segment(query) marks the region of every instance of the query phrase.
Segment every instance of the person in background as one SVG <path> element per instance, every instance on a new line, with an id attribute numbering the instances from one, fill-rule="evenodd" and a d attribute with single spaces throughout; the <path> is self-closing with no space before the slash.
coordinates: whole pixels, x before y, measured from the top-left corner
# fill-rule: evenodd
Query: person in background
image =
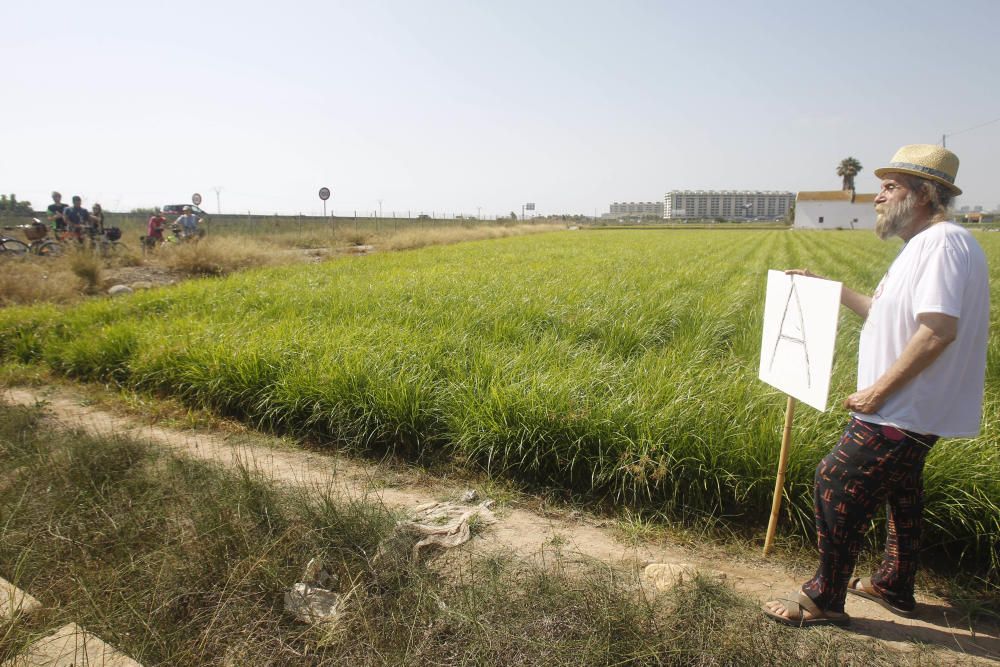
<path id="1" fill-rule="evenodd" d="M 105 218 L 101 204 L 95 203 L 92 207 L 90 218 L 91 231 L 92 235 L 101 234 L 104 232 L 104 226 Z"/>
<path id="2" fill-rule="evenodd" d="M 80 196 L 76 195 L 72 197 L 72 206 L 63 210 L 63 217 L 66 224 L 66 228 L 77 241 L 83 242 L 83 233 L 89 228 L 90 220 L 89 212 L 82 205 L 82 200 Z"/>
<path id="3" fill-rule="evenodd" d="M 857 391 L 843 401 L 851 415 L 839 442 L 817 467 L 814 482 L 814 500 L 819 562 L 815 575 L 798 591 L 764 604 L 763 611 L 768 618 L 792 626 L 829 624 L 845 625 L 851 620 L 844 610 L 847 594 L 866 599 L 902 617 L 915 617 L 918 611 L 914 593 L 923 509 L 923 472 L 926 455 L 941 437 L 973 437 L 980 431 L 989 334 L 990 284 L 985 254 L 973 235 L 949 219 L 949 204 L 961 191 L 955 184 L 959 157 L 941 146 L 920 144 L 901 147 L 887 166 L 874 171 L 882 186 L 876 198 L 876 234 L 882 241 L 896 235 L 905 242 L 871 297 L 842 286 L 841 303 L 864 320 L 859 342 Z M 882 563 L 869 578 L 853 576 L 854 566 L 872 519 L 882 506 L 887 506 L 887 539 Z M 806 269 L 793 269 L 786 273 L 812 276 Z"/>
<path id="4" fill-rule="evenodd" d="M 166 220 L 158 207 L 148 219 L 146 241 L 147 246 L 152 247 L 164 241 L 163 231 Z"/>
<path id="5" fill-rule="evenodd" d="M 47 217 L 51 225 L 53 230 L 59 231 L 65 229 L 66 225 L 63 214 L 68 205 L 61 202 L 61 194 L 57 191 L 53 191 L 51 195 L 53 203 L 49 205 L 47 209 L 48 213 Z"/>
<path id="6" fill-rule="evenodd" d="M 190 206 L 183 207 L 183 214 L 176 219 L 175 224 L 180 226 L 182 232 L 184 237 L 195 237 L 198 233 L 198 218 L 192 211 Z"/>

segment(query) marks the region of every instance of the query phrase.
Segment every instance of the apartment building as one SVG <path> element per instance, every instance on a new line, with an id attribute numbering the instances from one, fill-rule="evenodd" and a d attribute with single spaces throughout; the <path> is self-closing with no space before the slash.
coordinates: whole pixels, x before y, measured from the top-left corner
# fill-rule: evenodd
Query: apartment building
<path id="1" fill-rule="evenodd" d="M 626 216 L 633 217 L 642 217 L 644 216 L 662 218 L 664 211 L 664 206 L 663 202 L 615 202 L 610 205 L 610 217 Z"/>
<path id="2" fill-rule="evenodd" d="M 719 219 L 736 220 L 759 219 L 782 219 L 788 214 L 795 199 L 795 193 L 780 191 L 729 191 L 676 190 L 665 193 L 662 216 L 666 219 Z"/>

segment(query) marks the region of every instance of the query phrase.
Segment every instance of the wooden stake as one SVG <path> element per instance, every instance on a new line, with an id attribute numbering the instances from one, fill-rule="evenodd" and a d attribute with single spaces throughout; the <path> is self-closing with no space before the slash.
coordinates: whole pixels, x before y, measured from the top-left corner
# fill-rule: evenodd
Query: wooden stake
<path id="1" fill-rule="evenodd" d="M 783 493 L 783 489 L 790 446 L 792 425 L 795 405 L 795 399 L 788 395 L 779 461 L 771 512 L 763 550 L 763 556 L 767 557 L 772 547 L 780 510 Z"/>

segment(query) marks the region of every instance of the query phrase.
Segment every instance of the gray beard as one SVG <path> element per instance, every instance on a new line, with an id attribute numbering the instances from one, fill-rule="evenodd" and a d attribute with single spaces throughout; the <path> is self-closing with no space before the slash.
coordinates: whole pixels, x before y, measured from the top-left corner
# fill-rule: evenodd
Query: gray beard
<path id="1" fill-rule="evenodd" d="M 917 200 L 912 192 L 902 201 L 896 204 L 876 206 L 877 217 L 875 227 L 875 233 L 882 241 L 897 235 L 903 230 L 914 220 Z"/>

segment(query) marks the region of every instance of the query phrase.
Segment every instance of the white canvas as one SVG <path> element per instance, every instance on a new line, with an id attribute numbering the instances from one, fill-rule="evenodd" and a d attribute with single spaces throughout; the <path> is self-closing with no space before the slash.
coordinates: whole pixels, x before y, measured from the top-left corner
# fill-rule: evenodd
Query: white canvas
<path id="1" fill-rule="evenodd" d="M 823 279 L 786 274 L 780 271 L 770 270 L 768 274 L 759 375 L 760 379 L 791 396 L 821 411 L 826 409 L 840 304 L 841 283 Z"/>

